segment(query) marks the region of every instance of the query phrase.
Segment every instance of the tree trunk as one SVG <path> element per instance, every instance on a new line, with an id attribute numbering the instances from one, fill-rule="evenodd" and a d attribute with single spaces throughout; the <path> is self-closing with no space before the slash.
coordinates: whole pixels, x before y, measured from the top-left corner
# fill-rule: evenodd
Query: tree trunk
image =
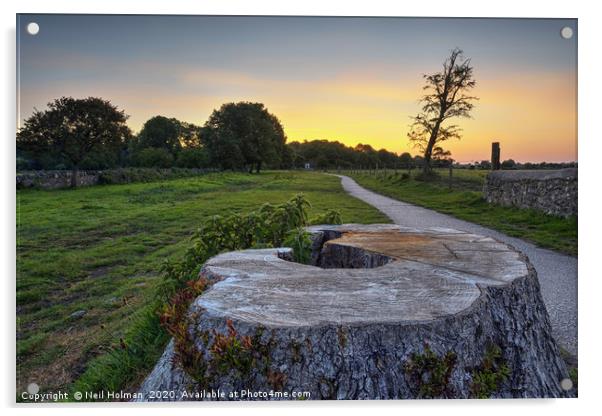
<path id="1" fill-rule="evenodd" d="M 432 132 L 424 154 L 424 160 L 423 171 L 425 175 L 430 174 L 432 169 L 430 165 L 432 156 L 432 152 L 437 140 L 438 133 L 440 128 L 441 122 L 442 121 L 438 120 L 435 125 Z"/>
<path id="2" fill-rule="evenodd" d="M 79 169 L 77 165 L 74 165 L 72 169 L 71 182 L 71 187 L 73 188 L 77 188 L 79 184 Z"/>
<path id="3" fill-rule="evenodd" d="M 198 298 L 188 312 L 190 338 L 199 357 L 198 364 L 183 370 L 175 352 L 181 344 L 182 340 L 173 340 L 140 390 L 142 397 L 152 391 L 175 391 L 173 400 L 191 400 L 182 392 L 198 389 L 219 389 L 227 395 L 234 391 L 269 392 L 310 392 L 310 399 L 379 399 L 501 397 L 563 397 L 575 395 L 561 389 L 559 382 L 569 375 L 552 335 L 548 316 L 540 292 L 536 273 L 525 256 L 508 246 L 490 238 L 452 230 L 433 229 L 420 231 L 391 225 L 350 225 L 309 227 L 312 234 L 312 267 L 291 262 L 291 249 L 248 250 L 221 254 L 207 261 L 199 274 L 211 282 L 218 282 Z M 276 397 L 242 397 L 237 399 L 272 399 Z M 478 380 L 494 378 L 492 385 Z M 224 343 L 234 346 L 224 349 Z"/>
<path id="4" fill-rule="evenodd" d="M 260 173 L 260 169 L 261 169 L 262 162 L 260 161 L 261 162 L 257 162 L 256 167 L 256 173 Z"/>

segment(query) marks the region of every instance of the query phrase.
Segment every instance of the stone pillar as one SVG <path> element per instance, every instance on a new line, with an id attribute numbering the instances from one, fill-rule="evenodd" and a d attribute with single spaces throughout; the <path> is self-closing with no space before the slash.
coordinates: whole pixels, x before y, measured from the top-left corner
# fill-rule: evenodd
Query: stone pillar
<path id="1" fill-rule="evenodd" d="M 501 165 L 500 164 L 500 143 L 498 142 L 494 142 L 492 143 L 492 147 L 491 160 L 492 170 L 499 170 Z"/>

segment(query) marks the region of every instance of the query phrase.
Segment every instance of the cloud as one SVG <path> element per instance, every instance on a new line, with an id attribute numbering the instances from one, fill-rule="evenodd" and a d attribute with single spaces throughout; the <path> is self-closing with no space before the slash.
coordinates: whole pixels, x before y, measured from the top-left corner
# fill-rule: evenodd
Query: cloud
<path id="1" fill-rule="evenodd" d="M 129 123 L 135 131 L 150 117 L 160 114 L 199 124 L 203 124 L 213 110 L 225 102 L 246 100 L 262 102 L 281 119 L 290 141 L 317 138 L 339 140 L 350 145 L 363 142 L 397 151 L 412 151 L 406 137 L 410 117 L 419 111 L 418 98 L 423 94 L 421 74 L 373 64 L 341 70 L 328 76 L 295 78 L 273 78 L 242 69 L 224 69 L 138 60 L 124 63 L 90 58 L 79 60 L 69 59 L 65 61 L 76 76 L 50 78 L 40 83 L 25 83 L 21 91 L 21 118 L 26 118 L 34 107 L 44 108 L 46 102 L 63 95 L 80 96 L 100 96 L 110 100 L 131 115 Z M 574 74 L 562 72 L 481 70 L 477 76 L 478 83 L 475 93 L 480 99 L 473 113 L 474 119 L 459 121 L 465 132 L 462 141 L 446 143 L 457 160 L 488 159 L 489 142 L 500 139 L 506 155 L 521 160 L 567 160 L 576 158 L 576 111 Z M 59 61 L 53 61 L 51 72 L 60 70 Z M 94 67 L 101 73 L 91 80 Z"/>

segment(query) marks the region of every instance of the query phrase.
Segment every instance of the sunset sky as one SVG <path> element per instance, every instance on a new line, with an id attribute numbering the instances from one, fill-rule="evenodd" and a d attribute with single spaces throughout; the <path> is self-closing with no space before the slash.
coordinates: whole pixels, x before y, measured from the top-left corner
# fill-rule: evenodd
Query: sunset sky
<path id="1" fill-rule="evenodd" d="M 490 158 L 490 142 L 501 141 L 502 159 L 525 161 L 574 161 L 577 157 L 576 96 L 576 20 L 530 19 L 331 18 L 269 17 L 34 15 L 19 15 L 18 20 L 18 53 L 19 101 L 18 122 L 31 115 L 33 108 L 44 109 L 48 101 L 61 96 L 99 96 L 109 100 L 130 115 L 129 126 L 136 132 L 147 119 L 158 114 L 202 125 L 222 103 L 237 101 L 262 101 L 282 122 L 289 141 L 319 139 L 338 140 L 346 144 L 368 143 L 375 147 L 416 154 L 406 137 L 411 117 L 418 112 L 423 83 L 422 74 L 438 71 L 452 48 L 459 47 L 472 59 L 477 85 L 473 93 L 479 97 L 472 119 L 462 120 L 463 139 L 445 143 L 455 160 L 463 162 Z M 37 36 L 28 35 L 24 29 L 31 20 L 41 25 Z M 559 34 L 565 25 L 573 28 L 575 36 L 568 41 Z"/>

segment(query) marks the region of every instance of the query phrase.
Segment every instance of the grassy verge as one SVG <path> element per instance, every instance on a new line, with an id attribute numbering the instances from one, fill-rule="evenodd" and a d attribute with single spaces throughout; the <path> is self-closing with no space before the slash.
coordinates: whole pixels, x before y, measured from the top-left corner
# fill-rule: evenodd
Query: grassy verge
<path id="1" fill-rule="evenodd" d="M 188 247 L 191 234 L 207 216 L 254 210 L 266 202 L 281 203 L 302 192 L 313 205 L 309 216 L 334 208 L 340 210 L 344 222 L 390 222 L 387 218 L 371 206 L 347 195 L 341 187 L 338 178 L 311 172 L 267 172 L 260 175 L 226 173 L 149 183 L 98 186 L 73 190 L 23 190 L 17 192 L 17 392 L 21 391 L 31 382 L 39 383 L 42 392 L 74 389 L 82 391 L 102 389 L 115 390 L 134 386 L 145 376 L 160 354 L 168 338 L 159 327 L 155 309 L 154 293 L 158 280 L 158 269 L 165 258 L 179 258 Z"/>
<path id="2" fill-rule="evenodd" d="M 577 217 L 567 219 L 550 216 L 537 211 L 502 207 L 488 204 L 482 197 L 482 187 L 486 171 L 470 170 L 454 170 L 451 182 L 445 170 L 441 170 L 437 179 L 428 182 L 416 180 L 415 175 L 404 172 L 355 173 L 343 172 L 354 179 L 361 185 L 369 189 L 392 198 L 412 203 L 495 229 L 512 236 L 528 240 L 542 247 L 553 249 L 571 255 L 577 255 Z"/>

